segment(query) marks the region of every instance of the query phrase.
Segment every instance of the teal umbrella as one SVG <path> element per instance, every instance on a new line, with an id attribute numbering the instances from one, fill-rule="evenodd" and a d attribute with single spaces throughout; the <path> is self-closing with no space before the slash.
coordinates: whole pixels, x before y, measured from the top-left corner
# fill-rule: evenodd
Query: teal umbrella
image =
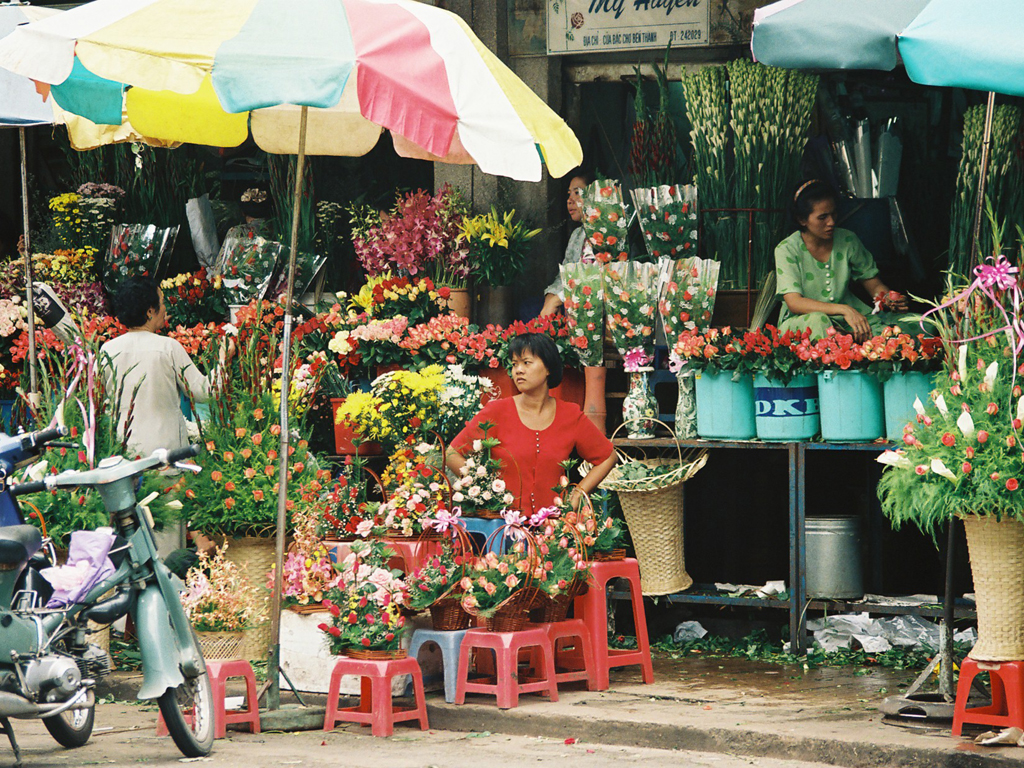
<path id="1" fill-rule="evenodd" d="M 751 48 L 755 59 L 766 64 L 790 68 L 813 69 L 861 69 L 892 70 L 901 62 L 911 80 L 920 84 L 964 88 L 989 92 L 983 141 L 980 178 L 972 246 L 972 258 L 977 252 L 984 201 L 995 93 L 1024 96 L 1024 3 L 1017 0 L 866 0 L 783 0 L 755 10 Z"/>

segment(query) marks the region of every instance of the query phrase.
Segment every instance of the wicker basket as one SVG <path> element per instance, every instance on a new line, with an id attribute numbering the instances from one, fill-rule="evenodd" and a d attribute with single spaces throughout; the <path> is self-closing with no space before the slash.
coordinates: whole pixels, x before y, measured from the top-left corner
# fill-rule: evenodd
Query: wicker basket
<path id="1" fill-rule="evenodd" d="M 225 553 L 225 559 L 237 565 L 239 569 L 250 582 L 258 587 L 265 585 L 275 560 L 275 542 L 274 538 L 254 537 L 227 539 L 228 548 Z M 245 636 L 241 653 L 244 659 L 250 661 L 259 661 L 267 658 L 271 642 L 270 631 L 270 622 L 266 621 L 258 626 L 244 631 Z M 257 615 L 267 617 L 271 614 L 270 591 L 261 592 Z"/>
<path id="2" fill-rule="evenodd" d="M 471 626 L 473 618 L 462 606 L 460 600 L 451 598 L 442 598 L 429 606 L 433 629 L 440 631 L 454 631 L 467 629 Z"/>
<path id="3" fill-rule="evenodd" d="M 529 621 L 531 609 L 544 604 L 540 601 L 550 600 L 541 590 L 535 587 L 526 587 L 515 592 L 497 608 L 490 617 L 485 617 L 486 630 L 494 632 L 511 632 L 523 630 Z"/>
<path id="4" fill-rule="evenodd" d="M 998 522 L 994 517 L 964 516 L 976 601 L 979 638 L 969 655 L 976 660 L 998 662 L 1024 659 L 1024 523 L 1006 518 Z"/>
<path id="5" fill-rule="evenodd" d="M 406 649 L 387 650 L 367 649 L 347 648 L 343 651 L 343 655 L 356 659 L 380 661 L 393 660 L 405 658 L 408 656 Z"/>
<path id="6" fill-rule="evenodd" d="M 196 635 L 205 660 L 233 660 L 240 659 L 245 636 L 243 631 L 232 632 L 224 631 L 197 631 Z"/>
<path id="7" fill-rule="evenodd" d="M 683 498 L 682 485 L 704 466 L 707 460 L 707 450 L 683 451 L 676 440 L 677 457 L 668 459 L 638 459 L 619 452 L 620 464 L 603 480 L 602 487 L 617 492 L 636 553 L 641 575 L 641 590 L 646 595 L 660 595 L 676 593 L 689 588 L 694 582 L 685 569 L 683 538 Z M 642 463 L 648 466 L 673 465 L 674 469 L 663 475 L 632 479 L 624 477 L 621 468 L 630 463 Z M 625 426 L 627 421 L 613 432 L 612 439 Z"/>
<path id="8" fill-rule="evenodd" d="M 599 552 L 591 551 L 591 562 L 607 562 L 624 560 L 626 556 L 626 548 L 617 548 L 606 552 Z"/>
<path id="9" fill-rule="evenodd" d="M 548 596 L 546 600 L 541 601 L 539 607 L 536 602 L 530 615 L 531 621 L 535 623 L 551 623 L 563 621 L 567 618 L 569 609 L 575 599 L 584 594 L 589 588 L 586 581 L 582 579 L 574 579 L 565 590 L 553 597 Z"/>

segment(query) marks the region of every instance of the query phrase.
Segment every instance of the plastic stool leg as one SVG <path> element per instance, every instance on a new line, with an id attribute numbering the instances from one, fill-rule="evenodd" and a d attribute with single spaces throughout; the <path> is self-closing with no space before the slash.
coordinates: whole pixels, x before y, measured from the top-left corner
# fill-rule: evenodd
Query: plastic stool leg
<path id="1" fill-rule="evenodd" d="M 324 731 L 332 731 L 337 721 L 338 706 L 340 693 L 340 685 L 342 674 L 341 667 L 335 666 L 331 676 L 327 700 L 324 725 Z"/>
<path id="2" fill-rule="evenodd" d="M 518 689 L 519 685 L 518 674 L 518 647 L 504 647 L 495 650 L 496 664 L 496 691 L 497 705 L 501 710 L 518 707 Z"/>
<path id="3" fill-rule="evenodd" d="M 414 698 L 415 709 L 418 715 L 417 719 L 419 723 L 420 729 L 425 731 L 429 728 L 425 703 L 425 695 L 422 675 L 422 671 L 415 671 L 411 676 L 415 692 L 415 700 Z"/>
<path id="4" fill-rule="evenodd" d="M 468 642 L 464 641 L 460 648 L 454 700 L 455 704 L 461 705 L 465 703 L 466 685 L 468 681 L 469 667 L 469 655 L 472 650 L 472 645 Z"/>
<path id="5" fill-rule="evenodd" d="M 595 661 L 594 666 L 594 690 L 600 691 L 608 689 L 610 684 L 607 631 L 607 608 L 605 588 L 607 584 L 601 583 L 592 586 L 583 596 L 577 598 L 577 605 L 583 609 L 576 614 L 583 616 L 589 632 Z"/>
<path id="6" fill-rule="evenodd" d="M 554 645 L 550 639 L 545 639 L 544 645 L 539 646 L 544 660 L 544 666 L 546 678 L 548 685 L 548 693 L 550 697 L 550 701 L 555 702 L 559 701 L 555 667 L 554 660 Z"/>
<path id="7" fill-rule="evenodd" d="M 652 684 L 654 680 L 653 667 L 649 643 L 643 599 L 639 576 L 629 577 L 632 606 L 638 646 L 638 650 L 643 656 L 641 663 L 642 679 L 645 684 Z"/>
<path id="8" fill-rule="evenodd" d="M 214 739 L 226 738 L 226 679 L 218 674 L 211 679 L 211 684 L 214 708 Z"/>
<path id="9" fill-rule="evenodd" d="M 392 735 L 394 723 L 393 716 L 393 706 L 391 694 L 391 677 L 386 675 L 372 678 L 372 690 L 375 703 L 372 710 L 373 715 L 371 731 L 374 737 L 387 737 Z"/>

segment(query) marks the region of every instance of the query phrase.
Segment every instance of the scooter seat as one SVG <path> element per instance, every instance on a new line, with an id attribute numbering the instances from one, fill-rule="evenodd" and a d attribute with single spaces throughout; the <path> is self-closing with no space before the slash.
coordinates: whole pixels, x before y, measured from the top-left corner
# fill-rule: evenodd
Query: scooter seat
<path id="1" fill-rule="evenodd" d="M 40 530 L 30 524 L 17 525 L 0 527 L 0 566 L 7 565 L 15 565 L 29 560 L 42 546 L 42 538 Z"/>

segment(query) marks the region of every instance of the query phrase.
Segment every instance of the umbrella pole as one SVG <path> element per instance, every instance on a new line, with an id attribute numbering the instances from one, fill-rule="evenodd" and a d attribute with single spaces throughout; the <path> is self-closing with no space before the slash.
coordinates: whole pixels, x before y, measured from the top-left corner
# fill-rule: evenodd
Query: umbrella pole
<path id="1" fill-rule="evenodd" d="M 987 173 L 990 159 L 990 150 L 995 101 L 995 92 L 989 92 L 987 100 L 983 138 L 979 180 L 971 248 L 971 267 L 979 262 L 979 243 L 982 220 L 984 214 Z"/>
<path id="2" fill-rule="evenodd" d="M 24 127 L 19 127 L 23 225 L 26 271 L 26 288 L 28 339 L 29 385 L 28 397 L 30 404 L 34 407 L 38 406 L 36 360 L 35 330 L 33 296 L 33 273 L 31 256 L 27 164 L 26 136 Z"/>
<path id="3" fill-rule="evenodd" d="M 268 676 L 270 687 L 268 694 L 268 708 L 274 710 L 280 708 L 280 629 L 284 554 L 287 520 L 287 478 L 289 446 L 288 402 L 290 385 L 290 352 L 292 321 L 291 309 L 293 301 L 298 231 L 300 220 L 300 205 L 303 186 L 308 107 L 302 105 L 300 115 L 299 139 L 293 202 L 293 211 L 284 318 L 280 412 L 280 427 L 279 480 L 274 581 L 271 604 L 271 643 Z"/>

